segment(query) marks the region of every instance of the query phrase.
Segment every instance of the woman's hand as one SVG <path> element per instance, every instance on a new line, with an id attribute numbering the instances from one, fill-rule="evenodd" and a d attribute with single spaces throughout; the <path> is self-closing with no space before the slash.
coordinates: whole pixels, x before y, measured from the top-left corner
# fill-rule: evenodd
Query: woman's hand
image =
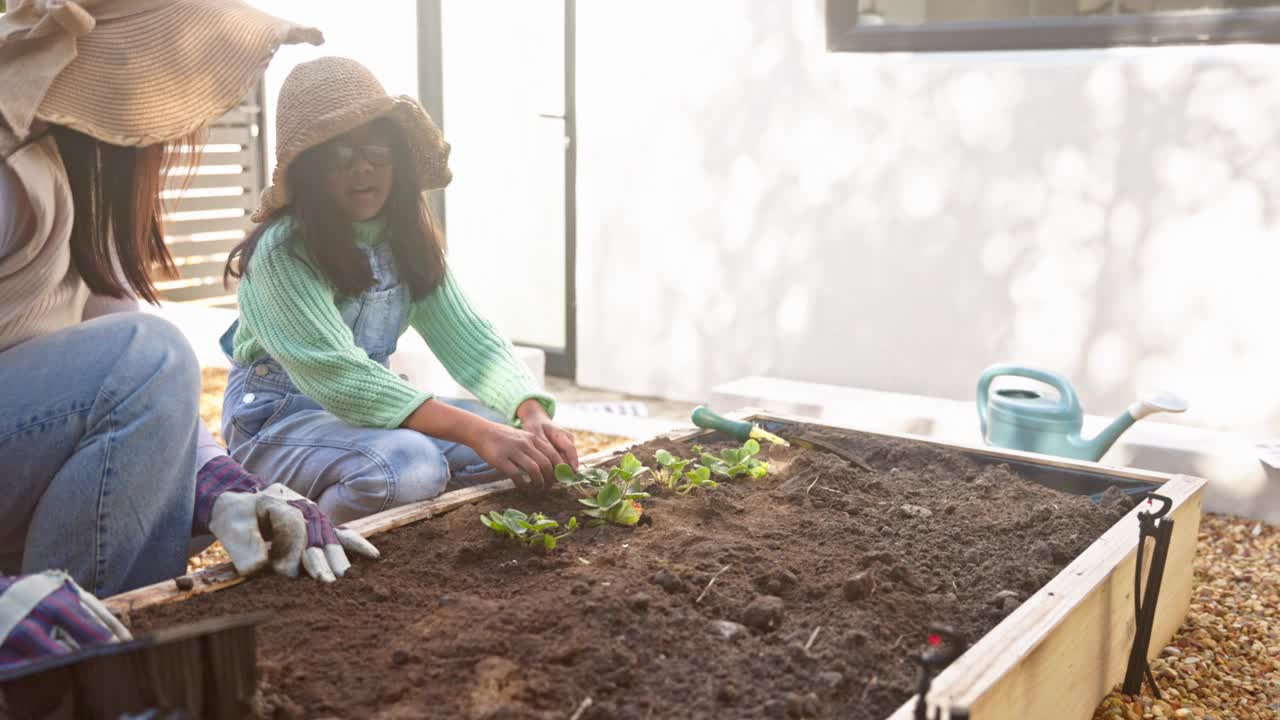
<path id="1" fill-rule="evenodd" d="M 559 458 L 556 462 L 568 464 L 577 472 L 579 463 L 573 437 L 571 433 L 555 424 L 547 413 L 542 403 L 535 399 L 528 399 L 516 411 L 524 429 L 547 440 L 558 453 Z"/>
<path id="2" fill-rule="evenodd" d="M 373 559 L 379 558 L 379 551 L 359 534 L 342 526 L 335 527 L 324 513 L 314 503 L 281 484 L 266 485 L 260 478 L 247 472 L 229 456 L 217 456 L 197 472 L 193 530 L 197 534 L 211 533 L 220 540 L 239 574 L 247 575 L 270 563 L 276 572 L 295 578 L 301 569 L 322 582 L 331 582 L 345 574 L 350 565 L 347 553 L 354 553 Z"/>

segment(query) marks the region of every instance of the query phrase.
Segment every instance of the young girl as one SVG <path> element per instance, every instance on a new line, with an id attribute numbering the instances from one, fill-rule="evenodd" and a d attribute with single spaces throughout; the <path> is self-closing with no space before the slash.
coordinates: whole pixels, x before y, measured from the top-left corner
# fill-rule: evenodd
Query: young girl
<path id="1" fill-rule="evenodd" d="M 409 97 L 390 98 L 369 71 L 354 60 L 329 57 L 302 64 L 289 75 L 280 92 L 277 122 L 277 168 L 253 220 L 263 224 L 229 256 L 227 274 L 241 279 L 238 293 L 241 316 L 222 341 L 234 364 L 224 398 L 223 429 L 231 455 L 252 472 L 285 484 L 315 501 L 337 523 L 440 494 L 450 479 L 507 476 L 550 488 L 557 462 L 578 463 L 571 435 L 551 422 L 555 402 L 537 390 L 533 378 L 492 326 L 474 312 L 446 266 L 443 242 L 428 216 L 425 191 L 448 185 L 448 146 L 423 109 Z M 399 337 L 410 326 L 419 332 L 452 375 L 485 404 L 438 399 L 411 386 L 386 367 Z"/>

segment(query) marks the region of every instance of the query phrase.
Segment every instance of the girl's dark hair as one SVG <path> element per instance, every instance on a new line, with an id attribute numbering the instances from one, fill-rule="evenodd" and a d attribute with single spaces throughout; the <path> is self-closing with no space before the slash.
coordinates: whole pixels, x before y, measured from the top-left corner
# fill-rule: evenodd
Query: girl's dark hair
<path id="1" fill-rule="evenodd" d="M 262 236 L 273 220 L 284 214 L 291 214 L 297 222 L 296 236 L 310 262 L 333 287 L 346 296 L 355 296 L 373 286 L 374 278 L 366 258 L 354 244 L 350 225 L 327 195 L 324 185 L 330 142 L 305 151 L 288 167 L 287 180 L 292 197 L 291 203 L 260 225 L 229 254 L 223 281 L 247 276 L 251 259 Z M 406 282 L 415 300 L 427 295 L 443 282 L 445 275 L 445 244 L 430 215 L 425 194 L 419 191 L 414 167 L 401 159 L 412 157 L 407 141 L 396 123 L 384 118 L 372 122 L 389 143 L 393 158 L 393 185 L 382 214 L 386 219 L 390 242 L 401 281 Z"/>
<path id="2" fill-rule="evenodd" d="M 180 148 L 195 144 L 191 140 L 140 147 L 128 147 L 109 144 L 72 129 L 55 125 L 50 128 L 67 174 L 73 205 L 73 219 L 70 247 L 74 267 L 94 294 L 120 298 L 131 294 L 153 304 L 158 302 L 153 272 L 171 279 L 177 275 L 176 267 L 164 241 L 162 220 L 165 177 Z"/>

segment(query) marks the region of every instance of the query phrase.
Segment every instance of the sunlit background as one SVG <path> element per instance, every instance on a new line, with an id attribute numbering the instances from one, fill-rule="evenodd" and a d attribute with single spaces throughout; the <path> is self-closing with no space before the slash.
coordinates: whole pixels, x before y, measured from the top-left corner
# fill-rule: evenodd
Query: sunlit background
<path id="1" fill-rule="evenodd" d="M 1177 421 L 1265 436 L 1280 433 L 1280 336 L 1273 276 L 1280 268 L 1276 200 L 1280 195 L 1276 117 L 1280 117 L 1280 50 L 1264 46 L 910 55 L 860 55 L 826 52 L 821 2 L 716 1 L 578 4 L 576 20 L 578 383 L 634 393 L 700 400 L 718 383 L 753 374 L 968 400 L 982 367 L 1000 360 L 1058 369 L 1073 379 L 1090 413 L 1118 413 L 1143 389 L 1167 388 L 1188 396 L 1193 411 Z M 506 331 L 528 342 L 555 345 L 562 339 L 563 190 L 559 123 L 542 116 L 561 113 L 563 5 L 559 0 L 443 1 L 444 125 L 454 148 L 455 181 L 446 194 L 451 258 L 482 305 Z M 324 48 L 286 48 L 268 72 L 269 97 L 295 62 L 324 53 L 348 54 L 370 65 L 392 92 L 417 93 L 416 18 L 410 3 L 373 3 L 364 11 L 278 0 L 262 7 L 324 28 Z"/>

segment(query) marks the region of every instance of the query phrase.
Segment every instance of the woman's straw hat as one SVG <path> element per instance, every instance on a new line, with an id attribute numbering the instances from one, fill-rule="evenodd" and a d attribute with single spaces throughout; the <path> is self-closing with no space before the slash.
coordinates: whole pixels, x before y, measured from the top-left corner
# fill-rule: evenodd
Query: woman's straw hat
<path id="1" fill-rule="evenodd" d="M 324 42 L 320 31 L 270 16 L 238 0 L 17 0 L 0 19 L 0 118 L 19 139 L 28 137 L 36 120 L 66 126 L 111 144 L 134 146 L 148 145 L 183 138 L 239 104 L 259 80 L 275 51 L 283 44 Z"/>

